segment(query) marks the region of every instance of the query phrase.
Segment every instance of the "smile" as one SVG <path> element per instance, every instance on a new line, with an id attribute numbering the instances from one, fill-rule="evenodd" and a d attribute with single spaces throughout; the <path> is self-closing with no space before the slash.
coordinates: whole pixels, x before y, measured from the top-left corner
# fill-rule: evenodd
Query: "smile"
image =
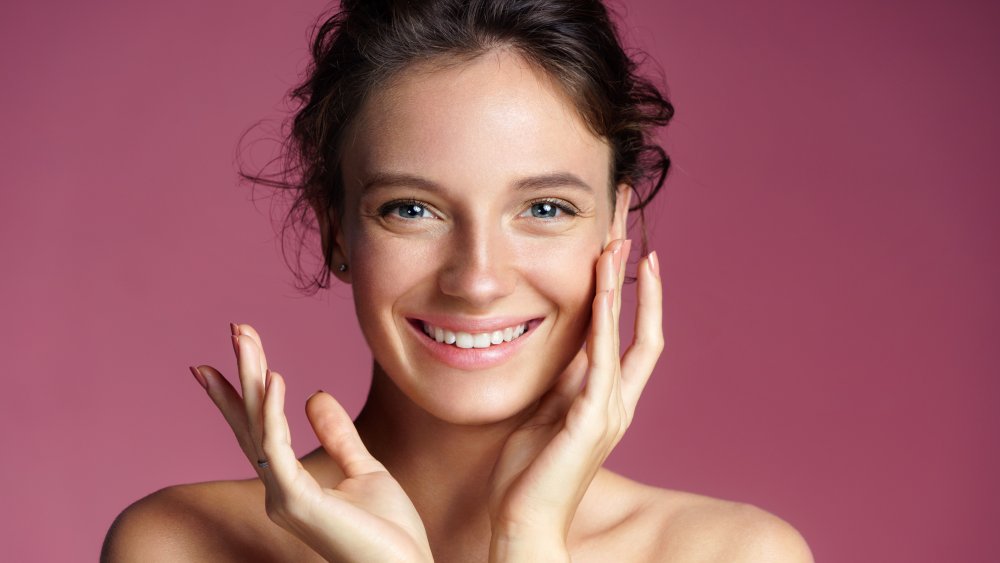
<path id="1" fill-rule="evenodd" d="M 496 367 L 512 359 L 525 344 L 538 326 L 544 322 L 544 317 L 530 318 L 457 319 L 452 317 L 427 315 L 426 319 L 408 318 L 407 324 L 427 355 L 437 361 L 463 371 L 476 371 Z"/>
<path id="2" fill-rule="evenodd" d="M 527 323 L 522 323 L 501 329 L 488 332 L 471 333 L 444 329 L 422 321 L 423 331 L 437 342 L 455 346 L 462 349 L 477 348 L 487 348 L 515 340 L 527 330 Z"/>

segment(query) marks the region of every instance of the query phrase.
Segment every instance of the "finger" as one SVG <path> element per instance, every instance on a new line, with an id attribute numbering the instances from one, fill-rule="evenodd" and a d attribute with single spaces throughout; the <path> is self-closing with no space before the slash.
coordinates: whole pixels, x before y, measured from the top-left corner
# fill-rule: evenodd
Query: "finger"
<path id="1" fill-rule="evenodd" d="M 625 242 L 621 239 L 617 239 L 609 244 L 604 250 L 598 259 L 596 266 L 596 292 L 602 292 L 617 287 L 618 281 L 617 273 L 620 269 L 620 263 L 618 260 L 621 248 Z"/>
<path id="2" fill-rule="evenodd" d="M 587 354 L 590 359 L 590 367 L 583 395 L 587 400 L 605 407 L 613 385 L 613 373 L 614 365 L 611 358 L 616 358 L 613 339 L 613 311 L 620 267 L 619 258 L 624 241 L 616 240 L 610 244 L 605 252 L 598 260 L 597 291 L 592 307 L 592 318 L 587 345 Z"/>
<path id="3" fill-rule="evenodd" d="M 307 416 L 316 434 L 325 450 L 348 478 L 384 470 L 384 466 L 371 455 L 362 441 L 352 420 L 340 404 L 330 395 L 319 390 L 309 398 L 306 405 Z"/>
<path id="4" fill-rule="evenodd" d="M 207 386 L 207 393 L 213 402 L 220 411 L 231 428 L 242 450 L 249 460 L 256 462 L 256 452 L 253 448 L 244 406 L 242 399 L 226 378 L 217 370 L 211 366 L 201 365 L 196 368 L 206 380 Z"/>
<path id="5" fill-rule="evenodd" d="M 645 260 L 640 263 L 639 280 L 637 291 L 637 311 L 635 320 L 633 341 L 622 360 L 622 393 L 624 405 L 630 418 L 634 411 L 640 395 L 647 382 L 664 347 L 664 339 L 662 323 L 662 284 L 658 271 L 657 257 L 654 251 Z"/>
<path id="6" fill-rule="evenodd" d="M 615 360 L 612 378 L 612 387 L 609 395 L 608 410 L 608 421 L 613 423 L 621 419 L 622 409 L 621 393 L 620 338 L 620 319 L 622 299 L 622 290 L 624 283 L 628 258 L 631 247 L 631 239 L 626 239 L 616 254 L 617 261 L 616 282 L 616 288 L 612 319 L 612 337 Z"/>
<path id="7" fill-rule="evenodd" d="M 292 447 L 286 419 L 284 412 L 285 392 L 285 381 L 277 372 L 271 371 L 265 393 L 263 409 L 262 451 L 269 464 L 268 469 L 273 480 L 282 490 L 287 491 L 291 488 L 299 472 L 299 464 Z"/>
<path id="8" fill-rule="evenodd" d="M 260 356 L 260 365 L 261 373 L 264 374 L 263 378 L 265 389 L 265 401 L 266 399 L 266 392 L 269 370 L 268 363 L 259 333 L 249 324 L 239 324 L 234 326 L 236 331 L 240 334 L 248 336 L 256 342 Z M 282 410 L 282 419 L 284 423 L 285 432 L 290 436 L 287 420 Z M 282 393 L 284 393 L 284 382 L 282 379 Z"/>
<path id="9" fill-rule="evenodd" d="M 263 377 L 260 371 L 259 351 L 255 341 L 250 337 L 245 335 L 233 336 L 237 347 L 239 372 L 244 406 L 246 413 L 249 431 L 253 446 L 258 455 L 258 459 L 262 458 L 260 446 L 261 442 L 262 420 Z"/>
<path id="10" fill-rule="evenodd" d="M 268 365 L 261 339 L 257 331 L 250 324 L 239 324 L 237 325 L 232 325 L 236 327 L 234 334 L 240 335 L 240 334 L 248 336 L 254 340 L 260 352 L 259 361 L 261 374 L 266 374 L 268 369 Z"/>
<path id="11" fill-rule="evenodd" d="M 587 342 L 587 354 L 590 359 L 586 385 L 581 396 L 596 407 L 605 410 L 613 384 L 616 357 L 614 351 L 612 322 L 614 298 L 614 288 L 599 292 L 595 297 L 593 304 L 593 317 L 591 329 L 591 335 Z"/>
<path id="12" fill-rule="evenodd" d="M 626 239 L 618 254 L 619 265 L 616 282 L 616 296 L 614 312 L 614 334 L 615 352 L 616 356 L 620 357 L 619 323 L 622 299 L 622 290 L 626 276 L 627 263 L 632 244 L 632 240 Z"/>

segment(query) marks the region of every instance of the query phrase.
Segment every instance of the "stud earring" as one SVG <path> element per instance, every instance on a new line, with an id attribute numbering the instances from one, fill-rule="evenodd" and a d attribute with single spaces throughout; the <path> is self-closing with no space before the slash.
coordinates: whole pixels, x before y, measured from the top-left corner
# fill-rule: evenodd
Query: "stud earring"
<path id="1" fill-rule="evenodd" d="M 338 270 L 341 272 L 345 272 L 348 268 L 346 264 L 345 263 L 341 263 L 338 267 Z"/>

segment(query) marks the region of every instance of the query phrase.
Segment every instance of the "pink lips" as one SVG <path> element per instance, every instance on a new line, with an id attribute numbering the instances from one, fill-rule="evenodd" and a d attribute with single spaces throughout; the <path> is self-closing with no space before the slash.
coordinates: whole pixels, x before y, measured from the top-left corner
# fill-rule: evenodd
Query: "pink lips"
<path id="1" fill-rule="evenodd" d="M 442 363 L 457 369 L 469 371 L 486 369 L 497 366 L 509 361 L 531 335 L 542 319 L 508 317 L 458 322 L 453 318 L 422 316 L 422 319 L 409 319 L 408 323 L 417 340 L 421 342 L 430 355 Z M 448 330 L 475 333 L 497 330 L 527 322 L 527 330 L 518 339 L 484 348 L 459 348 L 453 345 L 438 342 L 423 332 L 422 321 Z"/>

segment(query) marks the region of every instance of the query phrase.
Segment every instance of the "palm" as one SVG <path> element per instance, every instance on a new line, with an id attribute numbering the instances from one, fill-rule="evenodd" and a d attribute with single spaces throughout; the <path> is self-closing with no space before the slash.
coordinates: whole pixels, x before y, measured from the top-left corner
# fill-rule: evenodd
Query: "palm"
<path id="1" fill-rule="evenodd" d="M 276 487 L 278 502 L 268 500 L 269 512 L 275 521 L 298 536 L 328 559 L 395 561 L 415 561 L 429 559 L 430 550 L 423 524 L 414 506 L 400 485 L 364 447 L 350 419 L 339 404 L 329 395 L 319 394 L 310 399 L 307 409 L 312 426 L 324 448 L 342 471 L 344 477 L 332 488 L 322 488 L 312 475 L 298 462 L 295 474 L 282 486 Z M 282 385 L 279 378 L 271 386 Z"/>
<path id="2" fill-rule="evenodd" d="M 345 478 L 332 489 L 322 489 L 319 499 L 315 506 L 317 512 L 310 520 L 316 522 L 327 522 L 332 526 L 342 529 L 349 529 L 361 548 L 351 553 L 355 556 L 363 552 L 375 560 L 393 560 L 407 554 L 406 560 L 417 560 L 415 556 L 426 552 L 428 546 L 422 523 L 413 504 L 395 479 L 385 470 Z"/>
<path id="3" fill-rule="evenodd" d="M 539 455 L 548 452 L 544 448 L 555 440 L 558 430 L 551 426 L 539 427 L 520 428 L 509 437 L 494 468 L 490 495 L 493 514 L 501 520 L 508 514 L 517 514 L 520 502 L 529 500 L 545 491 L 543 484 L 546 473 L 545 466 L 551 463 L 552 455 Z"/>
<path id="4" fill-rule="evenodd" d="M 567 475 L 558 470 L 580 453 L 579 441 L 573 437 L 581 432 L 577 425 L 579 406 L 574 407 L 572 400 L 587 368 L 586 355 L 581 351 L 562 375 L 558 384 L 540 400 L 536 411 L 508 437 L 494 468 L 491 483 L 491 513 L 495 520 L 510 520 L 528 506 L 537 506 L 539 502 L 554 508 L 565 501 Z"/>

